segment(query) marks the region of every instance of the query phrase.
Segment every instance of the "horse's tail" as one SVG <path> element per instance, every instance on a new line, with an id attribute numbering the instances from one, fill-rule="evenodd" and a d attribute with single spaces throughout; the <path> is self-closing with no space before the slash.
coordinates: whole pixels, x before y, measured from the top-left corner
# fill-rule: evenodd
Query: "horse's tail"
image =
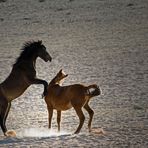
<path id="1" fill-rule="evenodd" d="M 93 85 L 90 85 L 87 87 L 88 89 L 89 94 L 88 92 L 89 95 L 87 95 L 91 98 L 92 97 L 97 96 L 101 94 L 101 89 L 99 88 L 100 87 L 95 84 L 91 84 Z M 92 89 L 94 90 L 91 90 Z"/>

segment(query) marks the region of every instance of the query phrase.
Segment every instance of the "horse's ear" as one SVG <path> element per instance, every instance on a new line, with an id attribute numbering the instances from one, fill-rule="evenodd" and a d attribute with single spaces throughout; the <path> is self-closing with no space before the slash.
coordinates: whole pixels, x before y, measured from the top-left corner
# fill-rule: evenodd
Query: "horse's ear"
<path id="1" fill-rule="evenodd" d="M 59 72 L 61 73 L 63 70 L 61 68 Z"/>
<path id="2" fill-rule="evenodd" d="M 38 43 L 41 44 L 42 44 L 42 40 L 39 40 Z"/>

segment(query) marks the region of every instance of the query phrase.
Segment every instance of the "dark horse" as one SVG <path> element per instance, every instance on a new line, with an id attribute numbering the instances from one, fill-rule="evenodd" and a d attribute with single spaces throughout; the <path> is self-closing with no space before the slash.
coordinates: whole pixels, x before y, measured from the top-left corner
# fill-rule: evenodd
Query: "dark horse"
<path id="1" fill-rule="evenodd" d="M 48 83 L 44 80 L 36 78 L 36 68 L 35 70 L 36 61 L 37 57 L 39 57 L 45 61 L 45 62 L 53 60 L 46 50 L 46 48 L 42 43 L 42 41 L 32 41 L 24 44 L 24 47 L 21 49 L 22 51 L 20 55 L 13 66 L 12 70 L 10 74 L 6 79 L 6 80 L 1 83 L 0 86 L 0 125 L 3 132 L 5 136 L 14 136 L 15 134 L 15 132 L 11 131 L 7 131 L 6 124 L 6 119 L 8 115 L 11 105 L 11 101 L 23 94 L 24 92 L 30 85 L 35 84 L 43 84 L 44 86 L 44 90 L 43 95 L 45 96 L 47 92 Z"/>

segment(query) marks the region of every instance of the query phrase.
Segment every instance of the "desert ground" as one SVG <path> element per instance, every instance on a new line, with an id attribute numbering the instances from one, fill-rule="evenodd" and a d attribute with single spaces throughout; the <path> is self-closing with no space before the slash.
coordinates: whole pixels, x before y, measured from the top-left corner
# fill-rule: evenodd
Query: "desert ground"
<path id="1" fill-rule="evenodd" d="M 85 122 L 80 134 L 74 135 L 73 133 L 77 127 L 79 122 L 77 117 L 75 111 L 71 109 L 62 113 L 61 133 L 57 134 L 56 112 L 54 112 L 52 127 L 53 132 L 48 131 L 48 117 L 46 105 L 44 100 L 41 96 L 43 91 L 43 85 L 33 85 L 21 96 L 12 102 L 12 106 L 7 119 L 7 128 L 15 130 L 18 137 L 5 137 L 0 129 L 0 147 L 25 148 L 44 148 L 48 147 L 63 148 L 74 148 L 72 147 L 90 148 L 94 147 L 99 148 L 144 148 L 148 147 L 148 0 L 54 0 L 0 0 L 0 83 L 9 75 L 13 64 L 20 53 L 20 50 L 26 41 L 35 40 L 41 40 L 54 60 L 50 63 L 46 63 L 40 59 L 37 59 L 36 67 L 37 73 L 37 77 L 44 79 L 49 82 L 61 68 L 69 75 L 63 85 L 67 85 L 76 83 L 91 84 L 95 83 L 99 85 L 102 90 L 102 95 L 92 98 L 90 105 L 95 112 L 92 124 L 92 128 L 97 131 L 101 128 L 106 132 L 103 135 L 96 132 L 89 133 L 87 128 L 88 114 L 84 111 L 86 118 Z"/>

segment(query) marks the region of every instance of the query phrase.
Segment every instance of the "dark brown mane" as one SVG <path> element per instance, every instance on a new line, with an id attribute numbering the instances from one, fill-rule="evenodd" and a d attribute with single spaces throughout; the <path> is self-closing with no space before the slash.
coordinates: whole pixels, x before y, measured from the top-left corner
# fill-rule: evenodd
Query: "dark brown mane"
<path id="1" fill-rule="evenodd" d="M 20 61 L 30 59 L 28 58 L 33 57 L 31 56 L 37 53 L 37 49 L 42 45 L 42 41 L 29 41 L 27 42 L 26 42 L 22 48 L 19 50 L 22 50 L 22 52 L 21 52 L 19 57 L 17 58 L 15 63 L 13 64 L 15 65 L 19 63 Z"/>

